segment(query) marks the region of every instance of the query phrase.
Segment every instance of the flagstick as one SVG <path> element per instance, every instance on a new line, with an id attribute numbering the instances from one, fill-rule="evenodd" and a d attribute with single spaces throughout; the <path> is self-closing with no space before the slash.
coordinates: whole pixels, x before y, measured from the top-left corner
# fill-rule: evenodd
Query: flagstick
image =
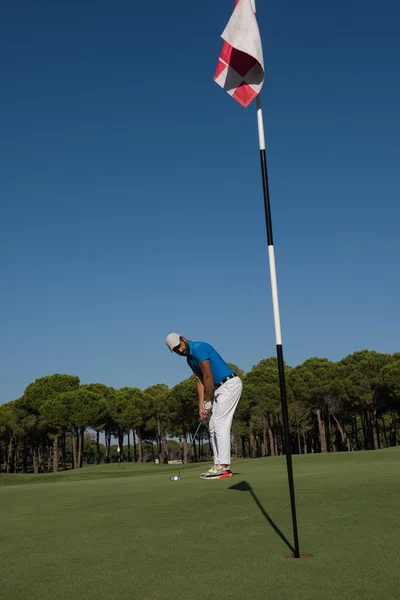
<path id="1" fill-rule="evenodd" d="M 272 295 L 272 297 L 278 366 L 281 400 L 287 466 L 289 486 L 291 506 L 294 540 L 294 558 L 300 558 L 295 501 L 292 461 L 291 445 L 289 429 L 289 422 L 285 378 L 281 331 L 279 306 L 276 273 L 272 226 L 267 169 L 265 144 L 264 129 L 260 93 L 256 97 L 257 103 L 257 116 L 261 164 L 267 237 Z"/>

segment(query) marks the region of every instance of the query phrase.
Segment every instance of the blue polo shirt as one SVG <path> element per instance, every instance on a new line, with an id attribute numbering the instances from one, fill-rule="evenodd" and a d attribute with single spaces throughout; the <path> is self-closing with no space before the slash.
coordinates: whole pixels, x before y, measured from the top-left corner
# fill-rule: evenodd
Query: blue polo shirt
<path id="1" fill-rule="evenodd" d="M 222 380 L 233 373 L 232 369 L 230 368 L 214 348 L 209 344 L 205 342 L 193 341 L 188 340 L 190 352 L 187 358 L 187 363 L 194 373 L 202 379 L 202 373 L 199 364 L 205 360 L 209 360 L 215 386 Z"/>

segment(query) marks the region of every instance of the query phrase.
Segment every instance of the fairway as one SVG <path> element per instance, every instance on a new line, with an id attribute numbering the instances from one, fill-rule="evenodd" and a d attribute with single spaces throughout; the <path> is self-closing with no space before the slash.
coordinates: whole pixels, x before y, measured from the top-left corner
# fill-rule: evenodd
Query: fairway
<path id="1" fill-rule="evenodd" d="M 281 537 L 292 538 L 285 457 L 233 461 L 233 479 L 220 481 L 203 481 L 198 478 L 204 464 L 184 466 L 180 483 L 168 479 L 177 473 L 177 467 L 145 464 L 102 465 L 63 473 L 43 475 L 0 475 L 1 536 L 0 557 L 0 598 L 17 600 L 110 599 L 213 599 L 221 598 L 274 599 L 395 599 L 400 597 L 400 563 L 399 556 L 400 522 L 399 497 L 400 448 L 379 451 L 303 456 L 293 457 L 301 552 L 313 554 L 311 558 L 295 560 L 282 557 L 289 549 Z"/>

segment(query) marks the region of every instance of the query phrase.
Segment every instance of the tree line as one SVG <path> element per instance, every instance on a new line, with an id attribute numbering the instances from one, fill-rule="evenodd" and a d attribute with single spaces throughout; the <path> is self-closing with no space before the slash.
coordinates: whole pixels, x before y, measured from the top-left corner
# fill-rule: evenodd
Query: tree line
<path id="1" fill-rule="evenodd" d="M 133 387 L 113 388 L 100 383 L 82 384 L 76 375 L 54 374 L 36 380 L 27 386 L 21 398 L 0 405 L 0 469 L 6 473 L 27 472 L 41 473 L 66 468 L 81 468 L 85 462 L 140 461 L 159 461 L 163 463 L 186 456 L 188 444 L 198 424 L 198 405 L 195 380 L 192 376 L 171 388 L 164 384 L 156 384 L 144 390 Z M 309 358 L 295 368 L 285 364 L 289 410 L 292 452 L 300 454 L 325 452 L 366 450 L 398 445 L 400 412 L 400 353 L 387 354 L 362 349 L 336 362 L 323 358 Z M 276 357 L 262 360 L 246 374 L 235 365 L 230 365 L 243 379 L 243 393 L 232 426 L 232 457 L 251 458 L 284 454 L 285 449 L 281 413 L 280 392 Z M 206 425 L 193 445 L 190 460 L 208 460 L 212 457 Z M 113 437 L 118 440 L 117 448 L 112 442 Z M 105 443 L 99 443 L 102 433 Z"/>

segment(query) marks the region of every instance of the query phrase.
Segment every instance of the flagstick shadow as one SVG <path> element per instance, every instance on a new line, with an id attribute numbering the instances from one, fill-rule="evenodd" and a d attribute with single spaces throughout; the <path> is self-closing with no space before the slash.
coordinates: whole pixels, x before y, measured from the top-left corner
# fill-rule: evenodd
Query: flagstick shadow
<path id="1" fill-rule="evenodd" d="M 274 530 L 279 536 L 291 551 L 291 552 L 296 553 L 294 548 L 266 511 L 260 502 L 250 484 L 245 481 L 241 482 L 227 489 L 239 491 L 248 491 L 257 505 L 263 515 L 268 522 Z"/>

